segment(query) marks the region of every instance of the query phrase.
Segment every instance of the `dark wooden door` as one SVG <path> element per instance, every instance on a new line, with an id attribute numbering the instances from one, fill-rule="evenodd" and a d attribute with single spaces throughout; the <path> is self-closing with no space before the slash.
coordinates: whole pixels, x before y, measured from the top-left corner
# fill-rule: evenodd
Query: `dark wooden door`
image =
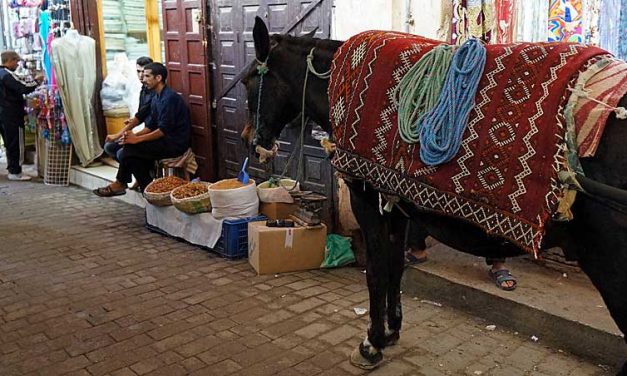
<path id="1" fill-rule="evenodd" d="M 211 22 L 212 36 L 214 91 L 222 94 L 236 76 L 255 56 L 252 32 L 255 16 L 260 16 L 268 26 L 270 33 L 283 33 L 287 31 L 293 35 L 305 34 L 317 28 L 316 37 L 329 39 L 330 31 L 332 0 L 211 0 Z M 236 176 L 243 161 L 250 151 L 240 142 L 240 135 L 247 117 L 247 108 L 245 90 L 242 84 L 238 83 L 221 99 L 216 103 L 216 122 L 219 160 L 218 169 L 220 178 Z M 325 222 L 333 227 L 336 196 L 336 187 L 333 170 L 317 140 L 312 137 L 309 125 L 307 129 L 303 158 L 303 177 L 300 185 L 305 189 L 323 194 L 329 198 L 325 210 Z M 290 154 L 298 149 L 299 128 L 295 127 L 285 129 L 279 141 L 280 145 L 279 154 L 271 166 L 264 167 L 254 161 L 250 164 L 249 173 L 258 180 L 264 181 L 271 175 L 278 175 L 282 173 Z M 297 172 L 296 157 L 287 170 L 286 176 L 295 177 Z"/>
<path id="2" fill-rule="evenodd" d="M 207 19 L 207 0 L 162 0 L 163 16 L 163 34 L 168 72 L 168 84 L 183 96 L 190 109 L 192 122 L 192 145 L 199 167 L 197 174 L 204 180 L 213 181 L 217 176 L 214 164 L 212 127 L 210 113 L 210 88 L 208 62 L 207 36 L 205 24 Z"/>

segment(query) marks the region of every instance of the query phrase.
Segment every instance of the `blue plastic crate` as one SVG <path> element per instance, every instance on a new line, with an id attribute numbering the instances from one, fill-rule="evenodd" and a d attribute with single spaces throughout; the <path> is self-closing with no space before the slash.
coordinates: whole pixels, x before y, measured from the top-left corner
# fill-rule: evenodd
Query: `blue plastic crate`
<path id="1" fill-rule="evenodd" d="M 232 220 L 223 220 L 222 234 L 215 247 L 214 246 L 214 251 L 227 258 L 237 258 L 246 257 L 248 254 L 248 222 L 261 221 L 268 219 L 263 215 Z"/>

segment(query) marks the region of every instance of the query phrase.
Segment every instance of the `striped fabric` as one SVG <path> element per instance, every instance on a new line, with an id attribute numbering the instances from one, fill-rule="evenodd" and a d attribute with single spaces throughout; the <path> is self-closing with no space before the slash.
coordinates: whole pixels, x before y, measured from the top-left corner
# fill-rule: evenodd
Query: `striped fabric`
<path id="1" fill-rule="evenodd" d="M 610 63 L 604 68 L 597 72 L 592 71 L 593 75 L 586 82 L 584 88 L 588 93 L 588 97 L 579 97 L 575 106 L 573 114 L 577 137 L 578 153 L 579 157 L 589 157 L 594 156 L 604 130 L 605 124 L 614 107 L 618 106 L 621 99 L 627 92 L 627 63 L 621 60 L 616 59 L 612 59 Z M 608 106 L 595 102 L 589 98 L 592 98 L 609 105 Z M 588 72 L 583 72 L 583 76 Z M 590 69 L 594 69 L 593 65 Z"/>
<path id="2" fill-rule="evenodd" d="M 195 155 L 190 147 L 184 154 L 178 157 L 159 160 L 160 164 L 167 168 L 183 168 L 192 175 L 196 172 L 198 166 L 195 157 Z"/>

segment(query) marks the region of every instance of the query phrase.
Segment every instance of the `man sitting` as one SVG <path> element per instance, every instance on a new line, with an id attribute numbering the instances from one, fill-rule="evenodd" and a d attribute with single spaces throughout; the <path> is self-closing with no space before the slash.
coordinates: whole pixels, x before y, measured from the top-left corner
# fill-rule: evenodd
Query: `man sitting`
<path id="1" fill-rule="evenodd" d="M 138 58 L 136 61 L 136 68 L 138 77 L 142 85 L 139 102 L 139 107 L 135 115 L 124 122 L 125 126 L 118 133 L 107 135 L 105 140 L 104 151 L 111 157 L 119 162 L 118 153 L 121 149 L 122 145 L 119 141 L 126 131 L 132 130 L 133 128 L 142 123 L 148 123 L 150 118 L 151 108 L 151 104 L 153 96 L 153 92 L 147 88 L 145 84 L 143 84 L 143 74 L 145 66 L 153 62 L 152 58 L 143 56 Z"/>
<path id="2" fill-rule="evenodd" d="M 160 63 L 151 63 L 144 67 L 143 81 L 146 88 L 155 92 L 151 104 L 151 112 L 150 119 L 144 129 L 135 134 L 129 130 L 124 133 L 119 141 L 123 146 L 118 155 L 120 164 L 115 181 L 108 186 L 99 188 L 93 191 L 98 196 L 107 197 L 125 194 L 128 185 L 134 175 L 142 192 L 152 180 L 150 174 L 156 160 L 176 157 L 184 153 L 190 147 L 191 124 L 190 113 L 181 96 L 166 85 L 167 69 Z"/>

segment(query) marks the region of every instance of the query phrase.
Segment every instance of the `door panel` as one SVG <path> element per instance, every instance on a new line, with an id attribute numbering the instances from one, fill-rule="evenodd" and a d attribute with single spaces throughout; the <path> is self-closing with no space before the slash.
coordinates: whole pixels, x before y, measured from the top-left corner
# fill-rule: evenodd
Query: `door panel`
<path id="1" fill-rule="evenodd" d="M 164 36 L 168 74 L 168 85 L 182 95 L 190 110 L 192 126 L 192 146 L 199 167 L 197 173 L 203 180 L 214 181 L 216 174 L 213 153 L 213 141 L 210 111 L 210 88 L 207 44 L 205 22 L 208 18 L 206 13 L 207 7 L 207 0 L 162 0 Z"/>
<path id="2" fill-rule="evenodd" d="M 256 15 L 262 17 L 268 26 L 270 33 L 281 33 L 289 23 L 296 19 L 313 2 L 298 0 L 211 0 L 213 54 L 215 61 L 215 91 L 220 94 L 231 83 L 233 79 L 255 56 L 252 32 Z M 238 82 L 216 105 L 216 123 L 217 127 L 219 163 L 218 170 L 220 178 L 232 177 L 236 176 L 245 157 L 249 155 L 249 150 L 240 142 L 240 134 L 244 127 L 248 111 L 244 86 Z M 303 156 L 303 176 L 301 184 L 303 189 L 310 190 L 326 195 L 329 199 L 327 204 L 325 221 L 333 226 L 333 207 L 335 199 L 335 185 L 333 171 L 318 141 L 307 134 Z M 284 170 L 290 155 L 294 150 L 298 154 L 299 127 L 285 129 L 279 140 L 280 147 L 278 155 L 270 166 L 262 166 L 253 157 L 249 162 L 249 174 L 259 181 L 265 180 L 271 175 L 280 175 Z M 328 39 L 330 31 L 332 0 L 323 0 L 303 21 L 295 26 L 289 34 L 298 35 L 309 32 L 317 27 L 316 37 Z M 296 177 L 298 156 L 297 154 L 286 172 L 286 176 Z M 307 126 L 307 132 L 310 133 L 311 126 Z"/>

